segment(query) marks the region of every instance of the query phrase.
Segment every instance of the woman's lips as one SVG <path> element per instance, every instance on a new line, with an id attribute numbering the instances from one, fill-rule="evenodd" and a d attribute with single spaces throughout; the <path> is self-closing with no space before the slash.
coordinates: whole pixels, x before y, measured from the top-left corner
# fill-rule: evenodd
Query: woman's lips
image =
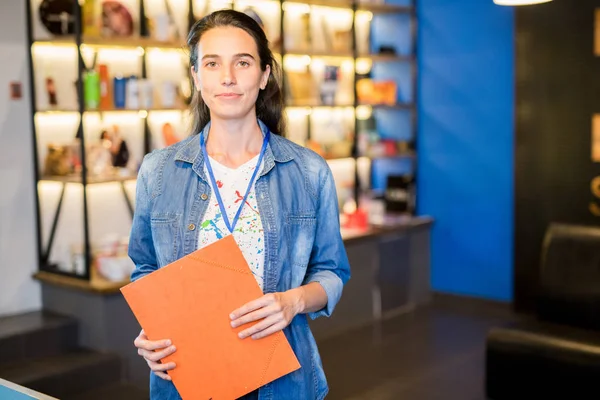
<path id="1" fill-rule="evenodd" d="M 216 96 L 219 97 L 226 98 L 230 99 L 233 98 L 237 98 L 241 96 L 240 94 L 234 93 L 223 93 Z"/>

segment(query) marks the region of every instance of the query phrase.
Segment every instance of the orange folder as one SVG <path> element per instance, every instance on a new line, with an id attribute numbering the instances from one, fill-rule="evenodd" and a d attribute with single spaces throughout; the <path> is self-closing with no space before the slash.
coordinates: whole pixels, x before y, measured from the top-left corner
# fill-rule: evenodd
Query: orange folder
<path id="1" fill-rule="evenodd" d="M 224 400 L 235 399 L 301 367 L 282 331 L 257 340 L 251 338 L 239 339 L 237 334 L 255 323 L 231 328 L 229 314 L 246 303 L 262 296 L 261 291 L 233 237 L 229 236 L 190 254 L 121 288 L 124 297 L 150 340 L 170 339 L 177 349 L 175 353 L 163 359 L 162 363 L 175 362 L 176 368 L 168 372 L 175 386 L 184 400 Z"/>

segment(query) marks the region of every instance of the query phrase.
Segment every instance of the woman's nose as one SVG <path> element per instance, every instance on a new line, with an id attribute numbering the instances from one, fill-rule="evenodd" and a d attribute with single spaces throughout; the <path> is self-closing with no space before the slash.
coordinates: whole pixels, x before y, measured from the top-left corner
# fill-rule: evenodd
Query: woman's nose
<path id="1" fill-rule="evenodd" d="M 235 79 L 234 74 L 232 68 L 228 67 L 223 69 L 223 71 L 221 79 L 223 85 L 227 85 L 228 86 L 234 84 L 235 84 Z"/>

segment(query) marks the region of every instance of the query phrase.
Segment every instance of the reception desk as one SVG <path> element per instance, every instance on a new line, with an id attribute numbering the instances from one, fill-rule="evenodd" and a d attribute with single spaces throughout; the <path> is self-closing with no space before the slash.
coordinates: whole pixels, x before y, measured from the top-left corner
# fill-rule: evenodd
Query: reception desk
<path id="1" fill-rule="evenodd" d="M 430 300 L 430 230 L 432 218 L 411 217 L 386 226 L 372 227 L 362 230 L 342 230 L 343 236 L 351 266 L 351 278 L 346 285 L 340 302 L 331 318 L 320 318 L 309 323 L 317 340 L 343 333 L 353 328 L 409 311 Z M 118 289 L 108 290 L 98 290 L 55 277 L 48 277 L 38 274 L 38 278 L 42 283 L 42 296 L 43 306 L 46 310 L 75 317 L 79 322 L 79 345 L 91 349 L 116 353 L 123 359 L 123 380 L 147 388 L 149 374 L 147 365 L 137 354 L 133 346 L 133 341 L 140 331 L 139 325 Z"/>
<path id="2" fill-rule="evenodd" d="M 412 310 L 417 306 L 427 303 L 430 299 L 430 230 L 433 220 L 427 217 L 410 217 L 385 226 L 372 227 L 362 230 L 341 230 L 351 267 L 351 278 L 345 286 L 342 297 L 331 317 L 311 321 L 311 328 L 317 340 L 339 334 L 351 329 Z"/>

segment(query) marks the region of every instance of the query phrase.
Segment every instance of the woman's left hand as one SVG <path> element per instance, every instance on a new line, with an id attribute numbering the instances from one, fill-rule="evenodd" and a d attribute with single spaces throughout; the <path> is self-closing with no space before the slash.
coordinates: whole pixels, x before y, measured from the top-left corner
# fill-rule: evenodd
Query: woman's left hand
<path id="1" fill-rule="evenodd" d="M 238 336 L 243 339 L 251 335 L 253 339 L 259 339 L 265 337 L 281 330 L 288 326 L 294 317 L 302 311 L 301 287 L 284 292 L 274 293 L 267 294 L 259 298 L 244 305 L 230 314 L 231 322 L 233 328 L 255 321 L 262 320 L 254 325 L 240 332 Z"/>

